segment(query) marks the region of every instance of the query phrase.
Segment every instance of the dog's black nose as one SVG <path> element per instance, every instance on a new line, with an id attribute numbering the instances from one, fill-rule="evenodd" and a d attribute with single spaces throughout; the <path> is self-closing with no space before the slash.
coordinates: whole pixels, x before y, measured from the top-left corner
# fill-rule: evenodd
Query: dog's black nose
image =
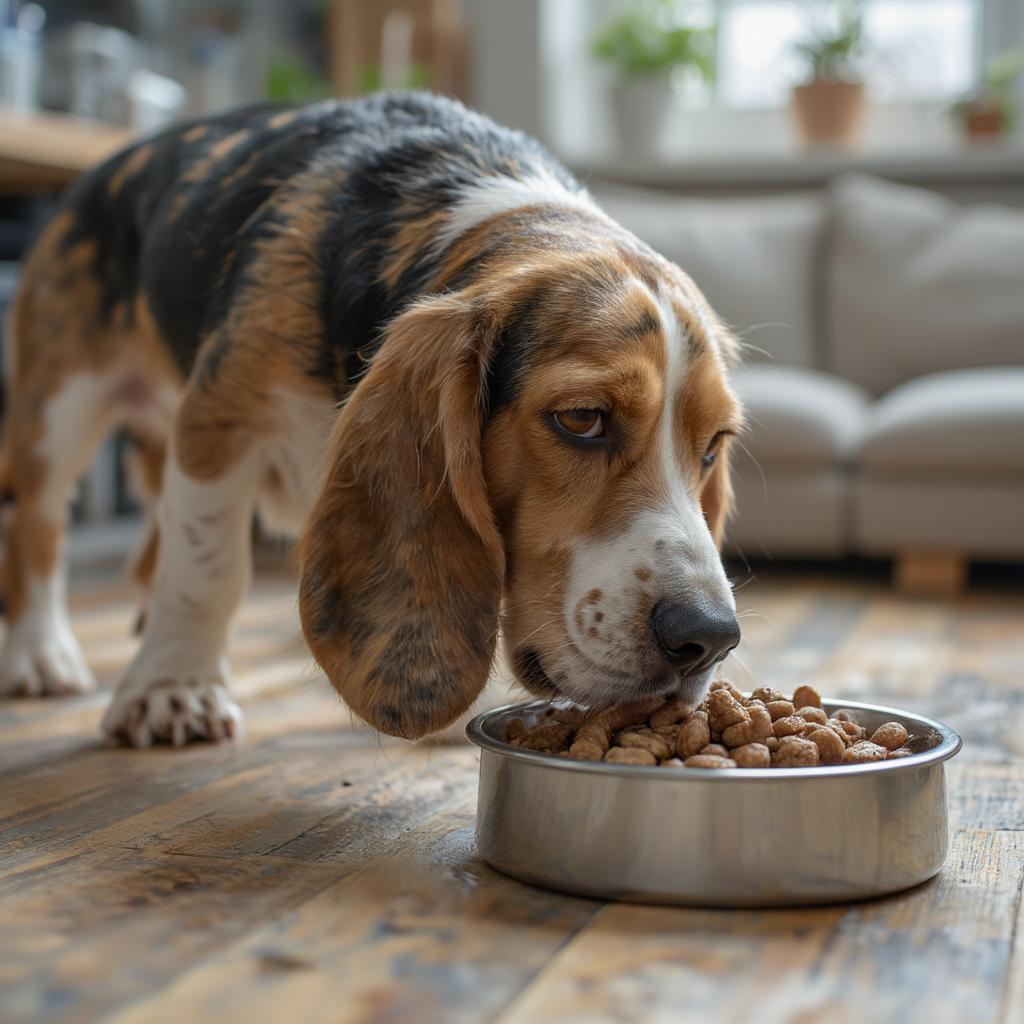
<path id="1" fill-rule="evenodd" d="M 655 605 L 652 612 L 652 628 L 664 657 L 674 667 L 686 674 L 707 669 L 725 657 L 740 641 L 740 629 L 734 612 L 726 606 L 703 601 L 682 604 L 663 599 Z"/>

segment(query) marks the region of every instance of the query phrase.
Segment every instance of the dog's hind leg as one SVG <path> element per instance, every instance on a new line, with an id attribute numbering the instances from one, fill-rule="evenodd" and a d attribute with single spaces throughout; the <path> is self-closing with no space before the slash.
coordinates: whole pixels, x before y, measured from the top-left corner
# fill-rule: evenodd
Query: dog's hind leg
<path id="1" fill-rule="evenodd" d="M 95 683 L 70 626 L 65 598 L 64 544 L 69 503 L 74 485 L 111 426 L 108 410 L 109 385 L 105 375 L 83 371 L 65 377 L 57 390 L 45 395 L 40 375 L 29 373 L 10 388 L 4 442 L 4 473 L 7 502 L 4 515 L 2 584 L 6 605 L 7 629 L 0 658 L 0 694 L 36 696 L 80 692 L 91 689 Z"/>

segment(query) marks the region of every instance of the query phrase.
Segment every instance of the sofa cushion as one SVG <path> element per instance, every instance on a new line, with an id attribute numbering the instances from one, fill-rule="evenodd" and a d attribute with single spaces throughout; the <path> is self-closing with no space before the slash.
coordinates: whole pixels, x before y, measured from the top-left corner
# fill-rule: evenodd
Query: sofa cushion
<path id="1" fill-rule="evenodd" d="M 744 441 L 753 457 L 764 467 L 770 464 L 807 469 L 832 467 L 845 461 L 856 448 L 862 431 L 868 397 L 860 388 L 827 374 L 804 368 L 760 364 L 742 366 L 733 374 L 733 382 L 746 407 L 748 424 Z"/>
<path id="2" fill-rule="evenodd" d="M 607 186 L 595 192 L 595 197 L 608 214 L 690 275 L 716 311 L 751 346 L 744 354 L 749 360 L 773 359 L 790 364 L 810 366 L 820 362 L 813 340 L 817 337 L 814 300 L 815 270 L 824 221 L 824 201 L 819 195 L 799 194 L 782 197 L 702 200 L 684 199 L 651 190 Z"/>
<path id="3" fill-rule="evenodd" d="M 1000 477 L 1014 475 L 1024 485 L 1024 367 L 1003 367 L 953 371 L 929 375 L 892 390 L 869 409 L 857 458 L 865 470 L 917 474 Z"/>
<path id="4" fill-rule="evenodd" d="M 827 368 L 877 394 L 923 374 L 972 366 L 1024 365 L 1024 211 L 992 206 L 961 207 L 931 192 L 860 176 L 842 177 L 830 190 L 833 234 L 826 282 Z"/>

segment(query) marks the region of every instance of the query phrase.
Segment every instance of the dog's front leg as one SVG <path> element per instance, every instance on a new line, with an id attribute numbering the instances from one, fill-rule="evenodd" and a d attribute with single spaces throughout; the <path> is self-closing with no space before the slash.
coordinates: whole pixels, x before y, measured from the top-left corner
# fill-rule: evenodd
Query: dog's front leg
<path id="1" fill-rule="evenodd" d="M 227 691 L 228 673 L 225 651 L 229 621 L 250 582 L 252 512 L 260 467 L 258 450 L 250 448 L 247 454 L 217 474 L 188 475 L 178 452 L 170 452 L 157 514 L 159 546 L 150 607 L 140 650 L 126 671 L 102 724 L 108 737 L 139 747 L 162 741 L 178 745 L 197 739 L 218 740 L 240 734 L 243 716 Z"/>

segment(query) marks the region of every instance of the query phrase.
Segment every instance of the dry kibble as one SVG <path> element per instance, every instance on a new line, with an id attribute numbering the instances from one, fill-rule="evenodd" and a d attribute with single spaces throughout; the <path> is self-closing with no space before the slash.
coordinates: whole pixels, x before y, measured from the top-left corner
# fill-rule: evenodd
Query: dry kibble
<path id="1" fill-rule="evenodd" d="M 773 722 L 780 718 L 792 716 L 796 711 L 792 702 L 787 700 L 774 700 L 767 703 L 766 707 Z"/>
<path id="2" fill-rule="evenodd" d="M 816 724 L 825 725 L 828 719 L 826 713 L 820 708 L 812 706 L 804 706 L 795 711 L 796 716 L 803 718 L 806 721 Z"/>
<path id="3" fill-rule="evenodd" d="M 801 735 L 809 730 L 812 725 L 803 718 L 796 715 L 777 719 L 773 724 L 773 733 L 776 737 L 781 738 L 793 735 Z"/>
<path id="4" fill-rule="evenodd" d="M 667 703 L 661 708 L 651 713 L 648 721 L 652 729 L 656 731 L 661 727 L 675 725 L 686 717 L 688 710 L 687 706 L 679 701 Z"/>
<path id="5" fill-rule="evenodd" d="M 519 740 L 518 745 L 523 749 L 552 753 L 565 749 L 572 731 L 570 727 L 561 722 L 549 721 L 527 730 Z"/>
<path id="6" fill-rule="evenodd" d="M 607 748 L 593 741 L 584 739 L 585 740 L 576 740 L 569 749 L 568 753 L 573 759 L 582 760 L 600 761 L 604 758 Z"/>
<path id="7" fill-rule="evenodd" d="M 520 719 L 514 719 L 507 724 L 505 738 L 505 742 L 512 744 L 517 744 L 526 733 L 527 729 L 525 723 Z"/>
<path id="8" fill-rule="evenodd" d="M 604 761 L 612 763 L 638 765 L 657 765 L 658 759 L 649 751 L 637 748 L 612 747 L 604 756 Z"/>
<path id="9" fill-rule="evenodd" d="M 657 735 L 652 732 L 644 733 L 637 731 L 629 731 L 619 734 L 617 741 L 617 745 L 622 748 L 629 748 L 646 750 L 652 754 L 656 760 L 661 760 L 670 756 L 672 752 L 670 745 L 664 738 Z"/>
<path id="10" fill-rule="evenodd" d="M 737 767 L 737 763 L 730 758 L 714 755 L 699 754 L 689 757 L 684 763 L 684 767 L 722 769 Z"/>
<path id="11" fill-rule="evenodd" d="M 677 739 L 677 753 L 684 760 L 698 753 L 711 742 L 708 716 L 706 712 L 700 711 L 695 711 L 685 720 L 680 729 Z"/>
<path id="12" fill-rule="evenodd" d="M 518 748 L 570 759 L 631 765 L 727 769 L 786 768 L 865 763 L 907 757 L 913 753 L 912 738 L 900 722 L 885 722 L 870 737 L 853 710 L 843 708 L 830 717 L 823 711 L 818 693 L 810 686 L 800 686 L 791 699 L 768 687 L 757 688 L 747 699 L 729 682 L 719 681 L 711 686 L 706 702 L 691 712 L 678 700 L 659 700 L 589 712 L 573 707 L 550 707 L 537 725 L 514 719 L 506 725 L 505 741 Z"/>
<path id="13" fill-rule="evenodd" d="M 819 751 L 817 746 L 809 740 L 801 737 L 791 735 L 780 739 L 779 746 L 772 756 L 772 764 L 777 767 L 809 767 L 819 764 Z"/>
<path id="14" fill-rule="evenodd" d="M 797 688 L 793 694 L 793 703 L 796 709 L 809 706 L 821 708 L 821 699 L 817 691 L 812 687 L 804 685 Z"/>
<path id="15" fill-rule="evenodd" d="M 821 726 L 814 729 L 807 735 L 807 739 L 818 747 L 819 755 L 819 762 L 823 764 L 837 764 L 842 762 L 846 749 L 846 743 L 835 730 Z"/>
<path id="16" fill-rule="evenodd" d="M 831 717 L 826 723 L 826 726 L 836 733 L 836 734 L 842 741 L 845 747 L 849 746 L 853 741 L 852 737 L 845 731 L 843 723 Z"/>
<path id="17" fill-rule="evenodd" d="M 577 729 L 585 723 L 586 715 L 582 708 L 574 707 L 557 708 L 553 713 L 552 717 L 556 720 L 570 726 L 574 729 Z"/>
<path id="18" fill-rule="evenodd" d="M 771 766 L 771 754 L 768 747 L 764 744 L 759 742 L 752 742 L 731 750 L 731 756 L 739 768 L 767 768 Z"/>
<path id="19" fill-rule="evenodd" d="M 866 740 L 862 740 L 853 744 L 844 752 L 843 763 L 865 763 L 887 759 L 888 752 L 886 748 Z"/>
<path id="20" fill-rule="evenodd" d="M 746 708 L 727 690 L 721 688 L 710 691 L 707 701 L 710 728 L 721 732 L 730 726 L 749 719 L 750 715 Z"/>
<path id="21" fill-rule="evenodd" d="M 891 751 L 904 747 L 908 739 L 908 732 L 902 724 L 895 722 L 888 722 L 878 727 L 872 735 L 870 741 Z"/>
<path id="22" fill-rule="evenodd" d="M 725 690 L 731 695 L 736 702 L 742 704 L 745 698 L 741 691 L 736 688 L 733 684 L 725 680 L 716 680 L 710 684 L 710 692 L 714 692 L 718 690 Z"/>
<path id="23" fill-rule="evenodd" d="M 750 743 L 762 741 L 773 734 L 773 725 L 769 713 L 763 705 L 754 705 L 748 709 L 749 717 L 747 721 L 738 723 L 725 729 L 723 733 L 723 743 L 729 748 L 743 746 Z"/>
<path id="24" fill-rule="evenodd" d="M 730 757 L 729 749 L 722 744 L 710 743 L 700 750 L 700 755 L 711 756 L 716 756 L 726 758 Z"/>

